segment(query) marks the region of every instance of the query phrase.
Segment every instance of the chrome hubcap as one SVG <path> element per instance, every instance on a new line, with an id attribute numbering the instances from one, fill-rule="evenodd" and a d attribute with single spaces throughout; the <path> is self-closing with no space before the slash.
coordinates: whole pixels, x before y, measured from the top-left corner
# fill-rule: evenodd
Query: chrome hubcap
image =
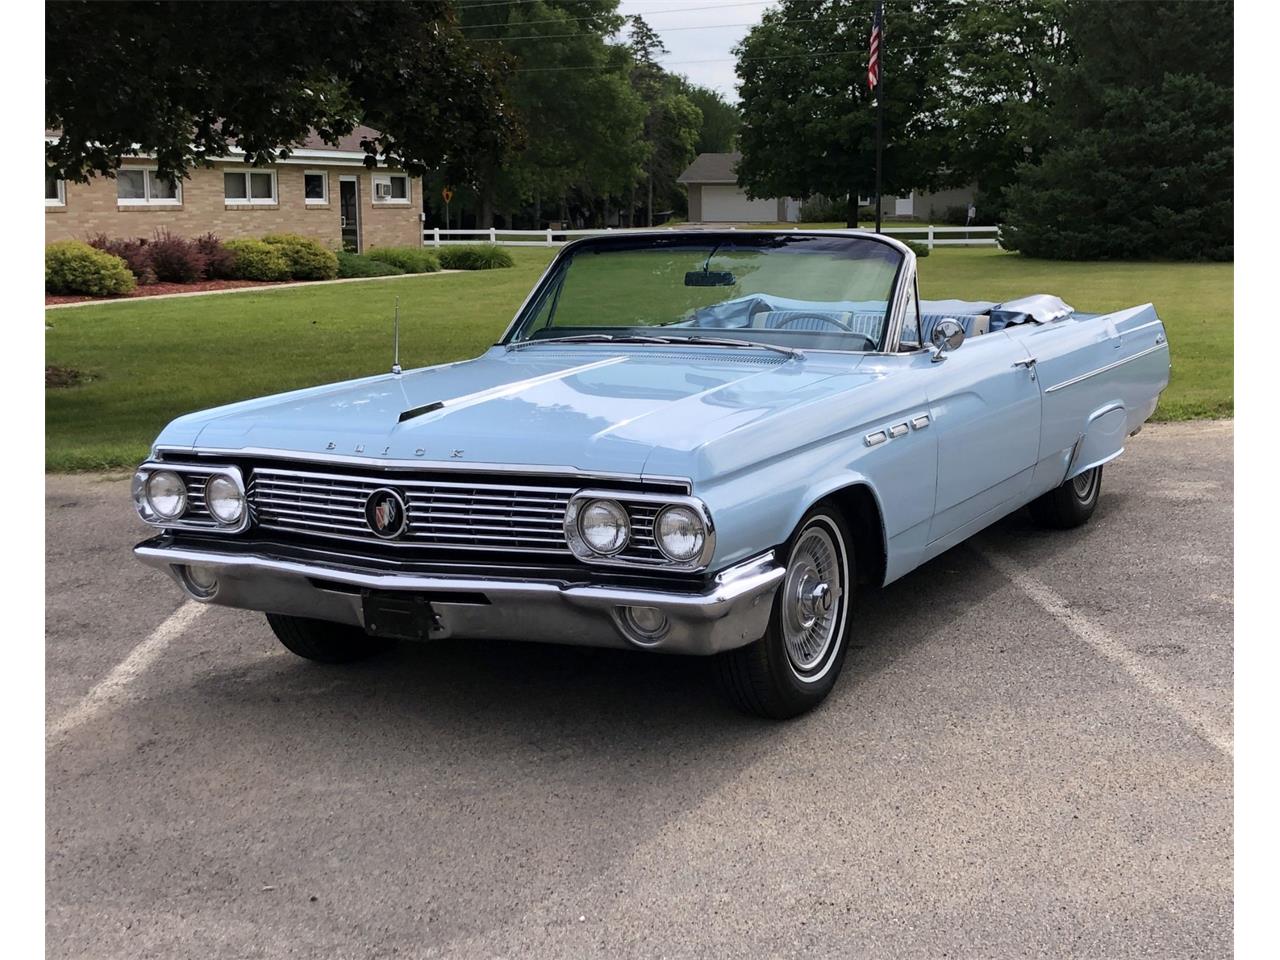
<path id="1" fill-rule="evenodd" d="M 1072 483 L 1074 492 L 1078 499 L 1082 501 L 1087 501 L 1092 496 L 1093 490 L 1096 480 L 1097 472 L 1096 467 L 1083 473 L 1073 478 Z"/>
<path id="2" fill-rule="evenodd" d="M 832 538 L 824 529 L 813 527 L 804 532 L 794 547 L 783 589 L 782 627 L 786 652 L 793 667 L 802 672 L 811 670 L 821 663 L 827 655 L 836 637 L 839 604 L 843 587 L 838 550 Z"/>

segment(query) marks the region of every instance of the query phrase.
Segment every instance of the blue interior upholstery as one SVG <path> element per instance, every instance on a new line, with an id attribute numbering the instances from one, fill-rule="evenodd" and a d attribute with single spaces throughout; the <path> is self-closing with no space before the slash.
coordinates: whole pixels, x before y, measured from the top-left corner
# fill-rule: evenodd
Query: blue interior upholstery
<path id="1" fill-rule="evenodd" d="M 821 316 L 830 316 L 835 323 L 875 340 L 879 339 L 884 322 L 883 313 L 871 313 L 781 310 L 774 310 L 765 315 L 760 326 L 766 329 L 776 329 L 783 328 L 800 331 L 823 332 L 832 332 L 837 329 L 833 324 L 822 321 Z"/>
<path id="2" fill-rule="evenodd" d="M 984 314 L 934 313 L 926 313 L 921 316 L 922 334 L 926 342 L 930 341 L 934 328 L 939 321 L 945 318 L 953 319 L 959 322 L 963 327 L 967 338 L 973 336 L 981 324 L 978 322 L 988 319 Z"/>

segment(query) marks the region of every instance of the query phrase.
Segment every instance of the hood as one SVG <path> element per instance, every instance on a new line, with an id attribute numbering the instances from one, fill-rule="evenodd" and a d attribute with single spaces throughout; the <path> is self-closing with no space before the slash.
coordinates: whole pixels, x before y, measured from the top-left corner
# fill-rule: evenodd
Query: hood
<path id="1" fill-rule="evenodd" d="M 646 345 L 548 345 L 509 350 L 497 346 L 474 360 L 330 385 L 239 403 L 179 418 L 160 435 L 157 445 L 242 450 L 264 450 L 406 460 L 549 466 L 592 472 L 642 473 L 654 450 L 685 451 L 793 405 L 813 399 L 826 379 L 849 375 L 862 359 L 856 356 L 788 357 L 772 351 L 715 347 L 661 347 Z"/>

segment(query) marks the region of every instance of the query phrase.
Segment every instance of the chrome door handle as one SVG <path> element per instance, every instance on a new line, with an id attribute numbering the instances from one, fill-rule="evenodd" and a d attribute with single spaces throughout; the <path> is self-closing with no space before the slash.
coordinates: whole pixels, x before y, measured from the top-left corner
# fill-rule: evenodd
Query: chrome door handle
<path id="1" fill-rule="evenodd" d="M 1012 365 L 1015 367 L 1023 366 L 1029 369 L 1035 366 L 1037 362 L 1036 358 L 1032 357 L 1033 358 L 1022 359 L 1014 361 Z"/>

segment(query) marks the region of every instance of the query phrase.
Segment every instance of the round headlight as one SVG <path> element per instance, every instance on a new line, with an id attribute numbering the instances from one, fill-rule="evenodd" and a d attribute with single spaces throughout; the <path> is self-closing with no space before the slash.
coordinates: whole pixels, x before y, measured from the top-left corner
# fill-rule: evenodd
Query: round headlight
<path id="1" fill-rule="evenodd" d="M 230 525 L 238 523 L 242 518 L 245 507 L 244 498 L 239 488 L 232 478 L 224 474 L 216 474 L 207 481 L 205 488 L 205 504 L 210 513 L 219 523 Z"/>
<path id="2" fill-rule="evenodd" d="M 161 470 L 149 475 L 145 485 L 145 493 L 147 505 L 155 515 L 164 520 L 172 520 L 178 518 L 185 510 L 187 503 L 187 493 L 185 485 L 179 474 L 169 470 Z"/>
<path id="3" fill-rule="evenodd" d="M 673 561 L 686 562 L 696 558 L 702 551 L 706 542 L 706 528 L 703 520 L 694 509 L 681 505 L 674 505 L 665 508 L 658 516 L 655 526 L 656 540 L 663 553 Z"/>
<path id="4" fill-rule="evenodd" d="M 584 541 L 594 552 L 604 555 L 616 554 L 626 547 L 630 536 L 628 515 L 622 505 L 610 500 L 593 500 L 584 507 L 579 515 L 578 522 L 579 530 Z"/>

